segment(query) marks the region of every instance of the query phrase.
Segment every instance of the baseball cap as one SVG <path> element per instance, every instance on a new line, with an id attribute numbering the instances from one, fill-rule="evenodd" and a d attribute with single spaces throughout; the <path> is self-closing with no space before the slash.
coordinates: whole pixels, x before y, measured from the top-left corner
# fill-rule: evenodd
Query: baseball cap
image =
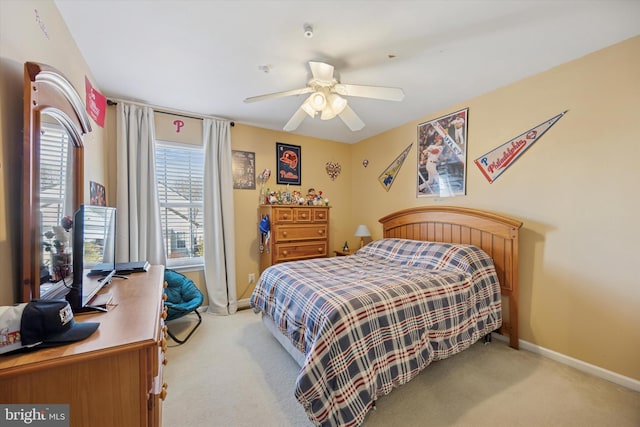
<path id="1" fill-rule="evenodd" d="M 268 215 L 265 215 L 261 220 L 259 224 L 259 229 L 261 233 L 266 234 L 270 231 L 270 224 Z"/>
<path id="2" fill-rule="evenodd" d="M 53 299 L 49 300 L 33 300 L 24 307 L 21 320 L 20 333 L 23 346 L 36 347 L 51 347 L 85 339 L 95 332 L 99 325 L 99 322 L 75 322 L 72 310 L 67 300 L 62 299 Z"/>

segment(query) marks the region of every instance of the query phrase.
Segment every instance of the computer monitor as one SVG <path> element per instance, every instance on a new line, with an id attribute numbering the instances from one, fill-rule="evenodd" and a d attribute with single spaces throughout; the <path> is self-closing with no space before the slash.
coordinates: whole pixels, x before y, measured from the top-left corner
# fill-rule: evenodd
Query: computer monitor
<path id="1" fill-rule="evenodd" d="M 74 216 L 73 231 L 73 280 L 71 289 L 67 297 L 72 309 L 77 312 L 89 309 L 91 300 L 102 287 L 110 282 L 116 271 L 115 258 L 116 247 L 115 243 L 116 231 L 116 208 L 110 207 L 87 205 L 82 205 Z"/>

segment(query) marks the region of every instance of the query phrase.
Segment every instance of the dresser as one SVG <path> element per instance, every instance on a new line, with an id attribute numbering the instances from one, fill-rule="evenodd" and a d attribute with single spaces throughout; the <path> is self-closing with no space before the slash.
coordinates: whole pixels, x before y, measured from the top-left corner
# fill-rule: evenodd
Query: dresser
<path id="1" fill-rule="evenodd" d="M 163 366 L 166 362 L 164 356 L 166 348 L 164 319 L 167 315 L 163 303 L 164 266 L 152 266 L 148 272 L 131 274 L 127 279 L 114 278 L 101 292 L 109 292 L 113 294 L 112 306 L 108 312 L 74 315 L 77 322 L 100 322 L 99 328 L 88 339 L 66 345 L 20 354 L 0 356 L 0 402 L 26 404 L 69 404 L 70 426 L 161 426 L 162 401 L 167 393 L 167 385 L 163 380 Z"/>
<path id="2" fill-rule="evenodd" d="M 288 261 L 307 259 L 328 256 L 329 238 L 329 215 L 330 207 L 326 206 L 265 205 L 260 205 L 259 210 L 259 219 L 269 216 L 271 237 L 265 246 L 261 240 L 260 272 L 272 264 Z"/>

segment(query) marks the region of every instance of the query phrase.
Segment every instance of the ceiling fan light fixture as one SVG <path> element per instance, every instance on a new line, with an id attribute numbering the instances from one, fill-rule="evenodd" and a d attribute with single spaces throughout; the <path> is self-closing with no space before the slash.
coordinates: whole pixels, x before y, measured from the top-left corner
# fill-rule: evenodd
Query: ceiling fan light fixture
<path id="1" fill-rule="evenodd" d="M 325 95 L 321 92 L 320 91 L 316 91 L 309 97 L 311 105 L 314 110 L 319 112 L 323 110 L 327 104 Z"/>
<path id="2" fill-rule="evenodd" d="M 333 110 L 334 116 L 339 114 L 343 112 L 347 105 L 347 100 L 334 93 L 329 95 L 328 99 L 329 107 Z"/>
<path id="3" fill-rule="evenodd" d="M 316 114 L 316 111 L 312 105 L 311 100 L 312 94 L 311 96 L 307 98 L 303 104 L 302 103 L 301 107 L 305 113 L 306 112 L 311 118 L 314 118 Z"/>
<path id="4" fill-rule="evenodd" d="M 327 107 L 322 110 L 321 117 L 320 115 L 321 120 L 328 120 L 332 119 L 336 117 L 336 114 L 332 108 L 328 105 Z"/>

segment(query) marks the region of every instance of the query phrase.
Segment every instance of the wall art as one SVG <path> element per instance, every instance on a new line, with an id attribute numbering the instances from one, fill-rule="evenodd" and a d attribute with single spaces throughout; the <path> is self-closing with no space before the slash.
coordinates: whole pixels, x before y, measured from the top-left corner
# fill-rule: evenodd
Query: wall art
<path id="1" fill-rule="evenodd" d="M 277 163 L 276 174 L 277 184 L 282 184 L 301 185 L 301 148 L 300 146 L 281 143 L 277 141 L 276 146 L 276 155 Z"/>
<path id="2" fill-rule="evenodd" d="M 406 158 L 413 144 L 413 143 L 403 150 L 403 151 L 382 173 L 378 179 L 387 192 L 388 191 L 396 178 L 398 173 Z"/>
<path id="3" fill-rule="evenodd" d="M 468 112 L 467 108 L 418 125 L 417 188 L 417 197 L 450 197 L 466 194 L 466 169 Z"/>
<path id="4" fill-rule="evenodd" d="M 90 205 L 107 206 L 106 197 L 106 191 L 105 186 L 99 183 L 90 180 Z"/>
<path id="5" fill-rule="evenodd" d="M 233 186 L 234 189 L 256 189 L 255 164 L 255 152 L 232 150 L 232 164 Z"/>
<path id="6" fill-rule="evenodd" d="M 325 166 L 326 171 L 331 180 L 335 180 L 339 175 L 341 172 L 341 166 L 339 163 L 335 162 L 327 162 Z"/>
<path id="7" fill-rule="evenodd" d="M 507 142 L 476 159 L 475 163 L 489 182 L 492 183 L 522 155 L 529 148 L 569 110 L 567 110 L 512 139 Z"/>

